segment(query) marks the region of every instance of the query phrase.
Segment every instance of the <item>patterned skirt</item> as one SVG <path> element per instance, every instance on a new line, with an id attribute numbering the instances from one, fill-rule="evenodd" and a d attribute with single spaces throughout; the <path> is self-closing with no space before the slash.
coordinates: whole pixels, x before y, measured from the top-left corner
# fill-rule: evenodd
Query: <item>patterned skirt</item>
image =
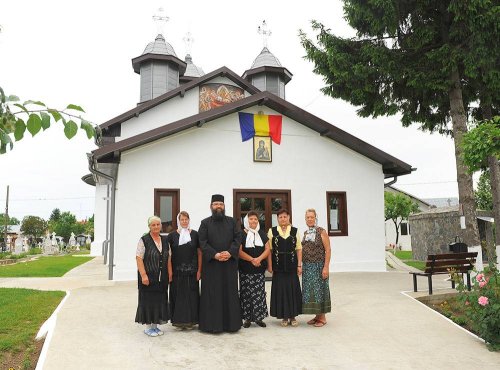
<path id="1" fill-rule="evenodd" d="M 239 276 L 240 282 L 240 303 L 242 316 L 243 320 L 247 320 L 253 322 L 261 321 L 268 316 L 265 287 L 265 277 L 264 273 L 251 274 L 247 274 L 240 272 Z"/>
<path id="2" fill-rule="evenodd" d="M 331 303 L 329 287 L 329 278 L 325 279 L 322 278 L 322 271 L 324 264 L 322 263 L 308 263 L 304 262 L 303 265 L 302 290 L 302 295 L 303 299 L 302 308 L 304 314 L 319 314 L 331 312 Z"/>

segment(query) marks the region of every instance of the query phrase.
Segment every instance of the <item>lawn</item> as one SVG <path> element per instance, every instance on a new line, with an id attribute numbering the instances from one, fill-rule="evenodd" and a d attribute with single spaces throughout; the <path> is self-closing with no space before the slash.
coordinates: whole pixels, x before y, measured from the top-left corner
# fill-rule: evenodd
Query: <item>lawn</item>
<path id="1" fill-rule="evenodd" d="M 413 260 L 412 251 L 395 251 L 395 256 L 403 262 L 408 265 L 423 271 L 425 268 L 426 262 Z"/>
<path id="2" fill-rule="evenodd" d="M 70 255 L 63 256 L 59 256 L 41 257 L 34 261 L 22 262 L 12 265 L 0 266 L 0 277 L 60 277 L 72 269 L 92 259 L 94 257 L 74 257 Z"/>
<path id="3" fill-rule="evenodd" d="M 65 295 L 65 292 L 59 291 L 41 291 L 28 289 L 10 288 L 0 288 L 0 363 L 2 369 L 15 368 L 30 369 L 35 367 L 38 357 L 41 343 L 34 340 L 37 333 L 42 324 L 48 319 Z"/>

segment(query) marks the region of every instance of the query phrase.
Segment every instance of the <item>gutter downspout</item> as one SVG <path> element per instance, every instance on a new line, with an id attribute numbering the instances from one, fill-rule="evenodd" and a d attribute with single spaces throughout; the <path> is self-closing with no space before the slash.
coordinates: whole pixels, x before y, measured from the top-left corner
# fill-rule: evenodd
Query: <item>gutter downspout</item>
<path id="1" fill-rule="evenodd" d="M 103 177 L 111 182 L 111 211 L 109 219 L 110 228 L 109 233 L 109 242 L 108 240 L 109 248 L 109 272 L 108 279 L 113 281 L 114 255 L 114 232 L 115 204 L 115 178 L 97 170 L 95 167 L 95 161 L 94 157 L 91 153 L 87 153 L 89 164 L 89 169 L 94 175 Z M 109 190 L 109 184 L 108 187 Z"/>
<path id="2" fill-rule="evenodd" d="M 394 179 L 388 182 L 389 183 L 384 183 L 384 188 L 388 187 L 388 186 L 392 185 L 397 182 L 398 175 L 397 177 L 397 175 L 392 178 Z"/>
<path id="3" fill-rule="evenodd" d="M 108 254 L 109 243 L 110 239 L 109 235 L 109 231 L 110 207 L 110 186 L 111 185 L 107 184 L 106 206 L 106 239 L 103 243 L 103 247 L 104 265 L 106 265 L 107 264 Z"/>

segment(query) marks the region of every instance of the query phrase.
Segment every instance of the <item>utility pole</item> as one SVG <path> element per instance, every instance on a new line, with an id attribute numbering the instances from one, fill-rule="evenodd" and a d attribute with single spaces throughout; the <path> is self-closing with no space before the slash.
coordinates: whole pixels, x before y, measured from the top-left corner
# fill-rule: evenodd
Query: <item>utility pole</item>
<path id="1" fill-rule="evenodd" d="M 8 212 L 9 194 L 9 185 L 7 185 L 6 205 L 5 210 L 5 217 L 4 224 L 5 222 L 4 235 L 4 247 L 6 251 L 7 249 L 7 239 L 8 223 L 9 215 L 8 217 Z"/>

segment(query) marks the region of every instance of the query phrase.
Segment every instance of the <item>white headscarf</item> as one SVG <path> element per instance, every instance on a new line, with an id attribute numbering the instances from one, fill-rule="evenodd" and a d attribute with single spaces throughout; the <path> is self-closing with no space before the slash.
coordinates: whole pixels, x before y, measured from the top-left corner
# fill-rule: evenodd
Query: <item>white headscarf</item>
<path id="1" fill-rule="evenodd" d="M 180 223 L 180 218 L 181 214 L 180 213 L 177 215 L 177 219 L 178 231 L 180 235 L 179 241 L 179 245 L 183 245 L 191 241 L 190 230 L 189 225 L 190 227 L 190 219 L 188 225 L 188 227 L 187 228 L 183 228 Z"/>
<path id="2" fill-rule="evenodd" d="M 245 247 L 248 248 L 253 248 L 256 246 L 262 246 L 264 245 L 262 240 L 258 232 L 260 229 L 260 223 L 257 223 L 257 227 L 255 229 L 251 229 L 249 225 L 248 219 L 248 215 L 246 215 L 244 219 L 244 227 L 247 231 L 247 234 Z"/>

